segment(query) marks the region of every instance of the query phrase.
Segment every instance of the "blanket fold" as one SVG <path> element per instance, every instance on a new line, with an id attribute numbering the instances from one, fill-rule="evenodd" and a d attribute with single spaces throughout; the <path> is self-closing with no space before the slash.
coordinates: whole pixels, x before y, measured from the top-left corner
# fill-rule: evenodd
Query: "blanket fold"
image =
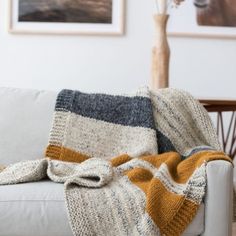
<path id="1" fill-rule="evenodd" d="M 134 94 L 128 95 L 87 94 L 76 91 L 64 90 L 59 93 L 56 104 L 54 118 L 45 159 L 18 163 L 5 168 L 0 173 L 0 184 L 12 184 L 33 181 L 38 181 L 44 178 L 48 178 L 55 182 L 65 183 L 65 202 L 72 231 L 75 236 L 87 235 L 108 236 L 115 235 L 120 236 L 143 235 L 177 236 L 182 234 L 195 215 L 204 198 L 207 179 L 206 172 L 206 166 L 209 161 L 220 160 L 231 161 L 222 151 L 214 129 L 209 117 L 204 109 L 192 96 L 185 92 L 173 89 L 164 89 L 155 93 L 146 89 L 141 89 Z"/>

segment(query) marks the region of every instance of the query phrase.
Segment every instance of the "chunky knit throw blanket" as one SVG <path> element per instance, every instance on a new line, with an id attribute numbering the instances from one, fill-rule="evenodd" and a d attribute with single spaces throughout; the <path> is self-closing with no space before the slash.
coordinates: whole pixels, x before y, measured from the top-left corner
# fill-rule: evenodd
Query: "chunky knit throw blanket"
<path id="1" fill-rule="evenodd" d="M 0 184 L 12 184 L 31 181 L 37 181 L 47 177 L 56 182 L 65 183 L 65 199 L 72 231 L 75 236 L 87 235 L 110 236 L 153 235 L 177 236 L 181 234 L 192 220 L 204 198 L 206 182 L 206 166 L 208 161 L 219 159 L 230 160 L 221 152 L 221 148 L 209 117 L 203 107 L 191 96 L 185 92 L 172 89 L 161 90 L 156 93 L 143 89 L 132 95 L 126 96 L 117 96 L 101 94 L 87 94 L 76 91 L 64 90 L 59 93 L 56 104 L 54 119 L 46 154 L 47 158 L 39 160 L 22 162 L 7 167 L 0 172 Z"/>

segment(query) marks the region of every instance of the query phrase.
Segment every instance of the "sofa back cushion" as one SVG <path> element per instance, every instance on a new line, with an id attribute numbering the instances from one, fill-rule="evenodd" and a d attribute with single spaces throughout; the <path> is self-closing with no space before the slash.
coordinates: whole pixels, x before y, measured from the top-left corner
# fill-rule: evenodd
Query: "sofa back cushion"
<path id="1" fill-rule="evenodd" d="M 57 92 L 52 92 L 32 90 L 7 88 L 0 88 L 0 164 L 4 164 L 4 165 L 24 160 L 36 159 L 44 157 L 44 153 L 47 145 L 49 133 L 51 126 Z"/>

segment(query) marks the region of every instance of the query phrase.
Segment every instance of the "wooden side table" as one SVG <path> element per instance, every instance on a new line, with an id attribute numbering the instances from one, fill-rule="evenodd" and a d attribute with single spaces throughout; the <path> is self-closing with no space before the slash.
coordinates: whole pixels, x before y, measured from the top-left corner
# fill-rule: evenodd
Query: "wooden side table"
<path id="1" fill-rule="evenodd" d="M 230 99 L 206 99 L 202 98 L 198 100 L 203 104 L 203 105 L 208 112 L 211 113 L 216 113 L 216 125 L 217 133 L 222 144 L 224 150 L 233 160 L 236 155 L 236 100 Z"/>

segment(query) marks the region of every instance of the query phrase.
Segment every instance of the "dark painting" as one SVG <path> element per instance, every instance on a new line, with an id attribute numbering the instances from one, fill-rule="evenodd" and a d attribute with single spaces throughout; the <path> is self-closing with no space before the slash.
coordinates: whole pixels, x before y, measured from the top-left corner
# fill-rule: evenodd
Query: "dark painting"
<path id="1" fill-rule="evenodd" d="M 235 27 L 236 25 L 236 0 L 194 0 L 194 3 L 196 7 L 197 11 L 197 21 L 198 25 L 213 26 L 218 26 Z"/>
<path id="2" fill-rule="evenodd" d="M 18 20 L 21 22 L 49 22 L 78 23 L 104 23 L 108 24 L 112 23 L 112 0 L 19 0 L 19 16 Z"/>

